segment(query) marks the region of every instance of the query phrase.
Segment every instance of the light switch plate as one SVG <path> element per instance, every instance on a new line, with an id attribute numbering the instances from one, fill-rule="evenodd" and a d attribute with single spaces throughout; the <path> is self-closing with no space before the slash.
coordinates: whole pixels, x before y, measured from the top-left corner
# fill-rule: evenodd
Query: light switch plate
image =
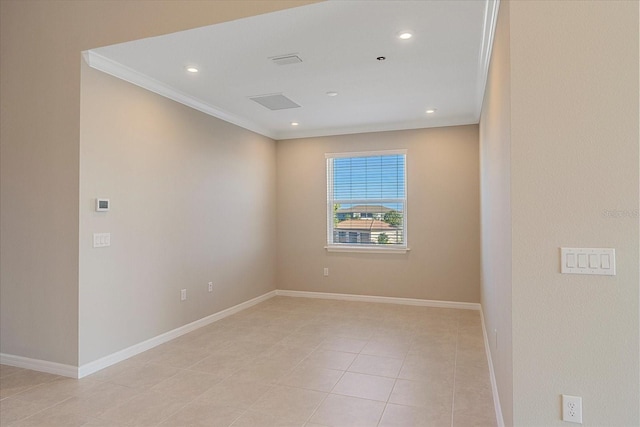
<path id="1" fill-rule="evenodd" d="M 95 248 L 102 247 L 106 247 L 110 246 L 110 233 L 94 233 L 93 236 L 93 247 Z"/>
<path id="2" fill-rule="evenodd" d="M 615 256 L 615 249 L 611 248 L 563 248 L 561 250 L 561 273 L 566 274 L 608 275 L 616 275 Z"/>

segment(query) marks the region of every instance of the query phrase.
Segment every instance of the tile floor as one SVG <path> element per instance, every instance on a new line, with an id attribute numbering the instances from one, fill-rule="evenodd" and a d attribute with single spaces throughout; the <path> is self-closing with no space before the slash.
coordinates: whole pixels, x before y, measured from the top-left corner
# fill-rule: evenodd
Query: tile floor
<path id="1" fill-rule="evenodd" d="M 343 426 L 350 427 L 381 426 L 487 427 L 496 425 L 479 315 L 477 311 L 299 298 L 276 297 L 248 309 L 79 380 L 0 365 L 0 425 L 8 427 L 37 426 L 73 427 L 158 426 L 231 426 L 235 427 L 304 426 Z"/>

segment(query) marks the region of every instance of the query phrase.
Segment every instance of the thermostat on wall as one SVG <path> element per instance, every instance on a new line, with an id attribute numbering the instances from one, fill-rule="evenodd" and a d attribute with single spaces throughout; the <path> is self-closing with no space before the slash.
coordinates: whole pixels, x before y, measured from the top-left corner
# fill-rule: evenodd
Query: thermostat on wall
<path id="1" fill-rule="evenodd" d="M 102 199 L 98 198 L 97 200 L 96 198 L 96 203 L 95 210 L 100 212 L 105 211 L 109 211 L 110 205 L 109 199 Z"/>

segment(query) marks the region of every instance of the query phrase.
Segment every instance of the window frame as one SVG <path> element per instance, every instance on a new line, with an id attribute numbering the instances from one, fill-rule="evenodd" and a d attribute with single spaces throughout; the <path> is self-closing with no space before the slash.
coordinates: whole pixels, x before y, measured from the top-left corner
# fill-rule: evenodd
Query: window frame
<path id="1" fill-rule="evenodd" d="M 405 253 L 410 250 L 408 243 L 408 180 L 407 149 L 397 149 L 395 150 L 365 151 L 355 152 L 325 153 L 326 173 L 326 192 L 327 200 L 326 209 L 327 227 L 326 244 L 325 249 L 330 252 L 350 252 L 373 253 Z M 334 176 L 333 169 L 333 159 L 340 158 L 358 158 L 367 157 L 386 156 L 388 155 L 400 155 L 404 156 L 404 198 L 399 199 L 335 199 L 333 180 Z M 401 203 L 403 206 L 403 221 L 402 238 L 403 244 L 384 245 L 378 244 L 353 244 L 334 242 L 334 224 L 333 211 L 336 200 L 340 203 L 350 204 L 391 203 Z"/>

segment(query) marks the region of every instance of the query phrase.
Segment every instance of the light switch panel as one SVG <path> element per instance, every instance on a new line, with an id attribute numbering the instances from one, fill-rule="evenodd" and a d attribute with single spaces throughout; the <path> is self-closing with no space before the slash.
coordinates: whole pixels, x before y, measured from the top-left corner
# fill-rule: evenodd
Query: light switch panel
<path id="1" fill-rule="evenodd" d="M 615 249 L 611 248 L 561 248 L 561 273 L 566 274 L 610 275 L 616 275 L 615 264 Z"/>
<path id="2" fill-rule="evenodd" d="M 110 245 L 110 233 L 94 233 L 93 236 L 93 246 L 94 248 L 111 246 Z"/>

